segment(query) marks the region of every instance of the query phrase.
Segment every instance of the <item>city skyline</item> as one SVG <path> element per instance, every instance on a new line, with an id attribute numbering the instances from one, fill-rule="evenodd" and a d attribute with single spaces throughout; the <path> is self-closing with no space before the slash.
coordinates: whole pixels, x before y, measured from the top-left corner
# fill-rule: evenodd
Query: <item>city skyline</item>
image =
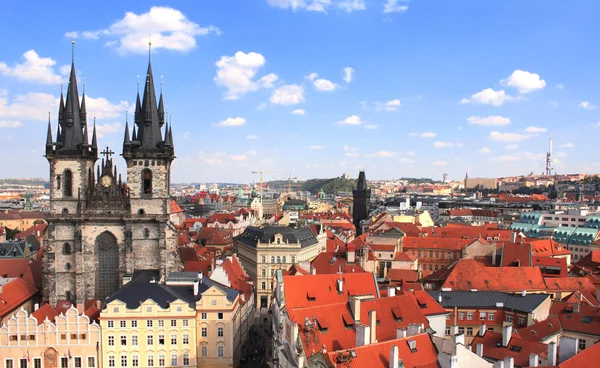
<path id="1" fill-rule="evenodd" d="M 554 142 L 554 166 L 559 173 L 598 173 L 600 162 L 594 162 L 593 139 L 599 128 L 597 80 L 593 70 L 596 53 L 589 45 L 598 26 L 593 23 L 594 1 L 571 4 L 508 1 L 501 4 L 478 4 L 469 0 L 458 4 L 427 4 L 416 1 L 350 1 L 254 0 L 232 6 L 230 1 L 187 5 L 165 3 L 151 7 L 141 3 L 85 5 L 76 10 L 61 4 L 42 4 L 25 12 L 22 4 L 10 4 L 15 12 L 3 12 L 0 35 L 5 51 L 0 59 L 0 128 L 2 157 L 19 157 L 4 163 L 2 177 L 43 177 L 48 167 L 43 155 L 48 111 L 55 129 L 60 84 L 67 82 L 71 57 L 71 39 L 75 38 L 75 58 L 80 94 L 85 86 L 89 124 L 96 115 L 100 146 L 121 152 L 126 110 L 131 112 L 138 81 L 143 81 L 148 59 L 149 34 L 157 90 L 162 87 L 173 125 L 176 159 L 173 165 L 173 182 L 250 182 L 259 178 L 252 171 L 274 171 L 263 179 L 332 177 L 365 169 L 369 179 L 421 177 L 461 179 L 467 171 L 471 177 L 494 177 L 543 172 L 550 132 Z M 116 162 L 120 169 L 126 168 L 121 157 Z"/>

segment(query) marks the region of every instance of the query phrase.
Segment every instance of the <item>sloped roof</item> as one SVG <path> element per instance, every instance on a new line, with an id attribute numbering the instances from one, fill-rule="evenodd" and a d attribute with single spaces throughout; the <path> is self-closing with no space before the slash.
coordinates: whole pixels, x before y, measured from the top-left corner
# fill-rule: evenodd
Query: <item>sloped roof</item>
<path id="1" fill-rule="evenodd" d="M 42 264 L 41 260 L 35 260 L 21 258 L 17 259 L 0 259 L 0 277 L 11 278 L 21 278 L 26 282 L 34 287 L 41 288 L 42 280 Z"/>
<path id="2" fill-rule="evenodd" d="M 340 271 L 340 270 L 345 273 L 356 272 L 365 272 L 360 265 L 356 264 L 348 264 L 345 254 L 343 254 L 332 252 L 323 252 L 318 255 L 311 263 L 311 267 L 315 270 L 316 274 L 334 274 Z"/>
<path id="3" fill-rule="evenodd" d="M 252 226 L 248 226 L 242 235 L 237 240 L 248 246 L 256 247 L 258 242 L 263 243 L 268 243 L 274 241 L 275 235 L 281 234 L 283 238 L 283 242 L 292 243 L 290 244 L 300 243 L 301 248 L 313 245 L 318 244 L 318 241 L 309 227 L 295 228 L 275 226 L 273 227 L 264 227 L 260 228 Z"/>
<path id="4" fill-rule="evenodd" d="M 511 309 L 517 311 L 528 313 L 534 310 L 538 307 L 551 296 L 544 294 L 527 294 L 524 296 L 521 294 L 515 294 L 493 291 L 452 291 L 430 290 L 428 292 L 437 302 L 441 294 L 442 298 L 441 305 L 445 308 L 452 308 L 456 307 L 461 308 L 490 308 L 494 309 L 498 308 L 498 303 L 502 303 L 503 308 Z"/>
<path id="5" fill-rule="evenodd" d="M 398 269 L 391 268 L 393 269 L 389 269 L 385 280 L 396 281 L 416 282 L 419 278 L 418 271 L 414 270 Z"/>
<path id="6" fill-rule="evenodd" d="M 410 237 L 408 236 L 403 239 L 403 249 L 435 249 L 455 251 L 459 251 L 464 249 L 465 247 L 473 242 L 473 239 L 451 238 L 422 237 Z"/>
<path id="7" fill-rule="evenodd" d="M 577 332 L 596 336 L 600 336 L 600 308 L 590 306 L 583 304 L 579 305 L 579 312 L 575 313 L 574 309 L 576 305 L 561 301 L 555 301 L 550 309 L 550 313 L 558 315 L 562 327 L 564 331 Z"/>
<path id="8" fill-rule="evenodd" d="M 44 304 L 30 315 L 34 317 L 35 317 L 38 323 L 38 325 L 43 323 L 47 317 L 49 321 L 54 322 L 56 317 L 58 315 L 57 311 L 48 304 Z"/>
<path id="9" fill-rule="evenodd" d="M 37 288 L 31 285 L 20 278 L 15 278 L 14 280 L 10 281 L 2 286 L 2 291 L 0 294 L 0 317 L 1 319 L 31 298 L 38 292 Z"/>
<path id="10" fill-rule="evenodd" d="M 529 355 L 533 353 L 537 354 L 542 357 L 547 357 L 548 345 L 533 341 L 524 340 L 514 333 L 507 347 L 502 346 L 502 334 L 490 331 L 486 331 L 484 336 L 477 336 L 472 340 L 471 349 L 474 353 L 478 343 L 483 344 L 483 357 L 494 360 L 502 360 L 506 357 L 513 357 L 514 361 L 514 366 L 519 367 L 526 367 L 529 363 Z"/>
<path id="11" fill-rule="evenodd" d="M 518 335 L 522 338 L 529 341 L 533 341 L 540 342 L 562 331 L 561 325 L 558 317 L 556 315 L 550 316 L 546 319 L 542 321 L 539 321 L 525 328 L 520 328 L 518 331 Z"/>
<path id="12" fill-rule="evenodd" d="M 173 214 L 184 212 L 176 202 L 177 201 L 171 200 L 170 203 L 170 213 Z"/>
<path id="13" fill-rule="evenodd" d="M 600 361 L 600 344 L 598 343 L 593 345 L 580 352 L 571 358 L 559 364 L 559 368 L 597 368 Z"/>

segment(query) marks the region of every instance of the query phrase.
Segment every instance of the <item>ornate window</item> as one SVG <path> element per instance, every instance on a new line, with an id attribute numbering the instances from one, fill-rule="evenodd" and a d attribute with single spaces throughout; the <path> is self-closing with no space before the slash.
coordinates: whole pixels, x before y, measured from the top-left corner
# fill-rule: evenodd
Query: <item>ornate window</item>
<path id="1" fill-rule="evenodd" d="M 64 181 L 63 192 L 63 196 L 70 197 L 72 197 L 73 194 L 72 189 L 72 172 L 68 169 L 64 171 Z"/>
<path id="2" fill-rule="evenodd" d="M 144 194 L 151 195 L 152 193 L 152 171 L 148 169 L 144 169 L 142 172 L 142 193 Z"/>
<path id="3" fill-rule="evenodd" d="M 67 242 L 63 244 L 63 255 L 71 255 L 72 253 L 72 249 L 71 245 Z"/>
<path id="4" fill-rule="evenodd" d="M 104 299 L 119 289 L 119 250 L 116 239 L 112 233 L 108 232 L 104 232 L 96 238 L 96 246 L 98 257 L 98 277 L 97 294 L 100 299 Z"/>

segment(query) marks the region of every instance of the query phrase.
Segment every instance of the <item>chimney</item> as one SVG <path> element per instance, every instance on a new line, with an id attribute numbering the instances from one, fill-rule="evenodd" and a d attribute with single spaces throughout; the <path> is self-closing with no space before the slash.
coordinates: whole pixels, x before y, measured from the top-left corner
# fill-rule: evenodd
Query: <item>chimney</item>
<path id="1" fill-rule="evenodd" d="M 355 250 L 353 249 L 347 251 L 347 262 L 348 264 L 353 263 L 355 263 Z"/>
<path id="2" fill-rule="evenodd" d="M 492 266 L 495 266 L 496 264 L 497 247 L 496 246 L 494 242 L 493 244 L 494 246 L 492 251 L 491 262 Z"/>
<path id="3" fill-rule="evenodd" d="M 465 345 L 465 339 L 464 334 L 456 334 L 454 337 L 454 343 L 458 345 L 458 344 Z"/>
<path id="4" fill-rule="evenodd" d="M 388 286 L 387 289 L 388 297 L 395 296 L 396 296 L 396 288 L 394 287 Z"/>
<path id="5" fill-rule="evenodd" d="M 399 351 L 398 346 L 395 345 L 390 348 L 389 367 L 390 368 L 399 368 Z"/>
<path id="6" fill-rule="evenodd" d="M 438 303 L 441 304 L 443 299 L 441 293 L 438 295 Z"/>
<path id="7" fill-rule="evenodd" d="M 353 320 L 354 318 L 355 322 L 360 322 L 360 299 L 356 298 L 357 297 L 350 296 L 349 300 L 353 315 Z"/>
<path id="8" fill-rule="evenodd" d="M 527 295 L 527 290 L 523 290 L 521 294 L 523 298 L 524 297 Z"/>
<path id="9" fill-rule="evenodd" d="M 504 347 L 508 347 L 508 345 L 511 339 L 512 333 L 512 325 L 508 324 L 507 324 L 503 326 L 502 331 L 502 346 Z"/>
<path id="10" fill-rule="evenodd" d="M 484 336 L 486 331 L 486 326 L 483 322 L 481 326 L 480 325 L 479 336 Z"/>
<path id="11" fill-rule="evenodd" d="M 407 337 L 407 332 L 406 328 L 402 327 L 400 327 L 396 329 L 396 339 L 399 339 Z"/>
<path id="12" fill-rule="evenodd" d="M 196 280 L 193 285 L 194 296 L 198 296 L 199 293 L 199 289 L 200 281 Z"/>
<path id="13" fill-rule="evenodd" d="M 514 358 L 512 357 L 505 357 L 504 360 L 504 368 L 514 368 Z"/>
<path id="14" fill-rule="evenodd" d="M 452 355 L 450 359 L 450 364 L 449 368 L 459 368 L 459 363 L 458 365 L 459 359 L 457 355 Z"/>
<path id="15" fill-rule="evenodd" d="M 576 314 L 580 312 L 580 304 L 578 303 L 574 303 L 573 306 L 573 313 Z"/>
<path id="16" fill-rule="evenodd" d="M 358 347 L 370 344 L 370 327 L 363 324 L 359 322 L 355 322 L 356 334 L 356 347 Z"/>
<path id="17" fill-rule="evenodd" d="M 102 308 L 102 304 L 100 300 L 96 300 L 96 306 L 100 311 Z"/>
<path id="18" fill-rule="evenodd" d="M 200 283 L 202 283 L 203 277 L 203 272 L 201 271 L 199 271 L 197 275 L 197 281 Z"/>
<path id="19" fill-rule="evenodd" d="M 514 232 L 511 232 L 510 242 L 512 243 L 516 243 L 517 233 L 513 231 Z"/>
<path id="20" fill-rule="evenodd" d="M 494 368 L 504 368 L 504 362 L 502 361 L 498 361 L 494 363 Z"/>
<path id="21" fill-rule="evenodd" d="M 37 311 L 39 308 L 39 303 L 35 303 L 34 306 L 34 311 Z"/>
<path id="22" fill-rule="evenodd" d="M 336 280 L 336 284 L 338 293 L 343 293 L 343 283 L 341 279 L 341 278 Z"/>
<path id="23" fill-rule="evenodd" d="M 420 332 L 420 325 L 416 324 L 409 324 L 408 327 L 408 331 L 407 336 L 414 336 L 419 334 Z"/>
<path id="24" fill-rule="evenodd" d="M 377 324 L 376 316 L 376 312 L 375 310 L 371 310 L 370 312 L 369 310 L 369 318 L 370 336 L 370 340 L 373 344 L 377 342 L 376 333 L 376 322 Z"/>
<path id="25" fill-rule="evenodd" d="M 538 367 L 539 361 L 538 354 L 532 353 L 529 356 L 529 367 Z"/>
<path id="26" fill-rule="evenodd" d="M 551 342 L 548 346 L 548 354 L 547 365 L 550 366 L 556 366 L 557 364 L 557 346 L 556 342 Z"/>
<path id="27" fill-rule="evenodd" d="M 316 268 L 311 264 L 310 270 L 310 274 L 312 275 L 316 275 Z"/>
<path id="28" fill-rule="evenodd" d="M 476 346 L 476 353 L 479 357 L 483 357 L 483 345 L 482 343 L 478 343 Z"/>

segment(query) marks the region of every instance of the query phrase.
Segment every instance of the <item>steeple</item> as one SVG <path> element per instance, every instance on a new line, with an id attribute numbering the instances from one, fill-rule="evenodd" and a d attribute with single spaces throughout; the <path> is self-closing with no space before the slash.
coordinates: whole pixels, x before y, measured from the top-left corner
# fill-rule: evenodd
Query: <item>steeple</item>
<path id="1" fill-rule="evenodd" d="M 131 144 L 130 136 L 129 132 L 128 119 L 128 112 L 126 112 L 126 122 L 124 140 L 124 145 L 128 145 Z"/>
<path id="2" fill-rule="evenodd" d="M 51 123 L 50 112 L 48 114 L 48 122 L 47 137 L 46 146 L 47 150 L 48 148 L 52 149 L 53 144 L 51 127 Z"/>
<path id="3" fill-rule="evenodd" d="M 92 145 L 91 147 L 94 152 L 96 152 L 95 154 L 97 155 L 97 143 L 96 126 L 95 119 L 94 117 L 94 122 L 92 138 Z"/>
<path id="4" fill-rule="evenodd" d="M 161 84 L 161 89 L 159 102 L 158 109 L 159 124 L 161 128 L 165 123 L 165 115 L 163 99 L 162 88 L 162 81 Z"/>
<path id="5" fill-rule="evenodd" d="M 359 175 L 357 183 L 357 191 L 366 191 L 367 189 L 367 184 L 365 172 L 362 169 L 359 173 Z"/>

